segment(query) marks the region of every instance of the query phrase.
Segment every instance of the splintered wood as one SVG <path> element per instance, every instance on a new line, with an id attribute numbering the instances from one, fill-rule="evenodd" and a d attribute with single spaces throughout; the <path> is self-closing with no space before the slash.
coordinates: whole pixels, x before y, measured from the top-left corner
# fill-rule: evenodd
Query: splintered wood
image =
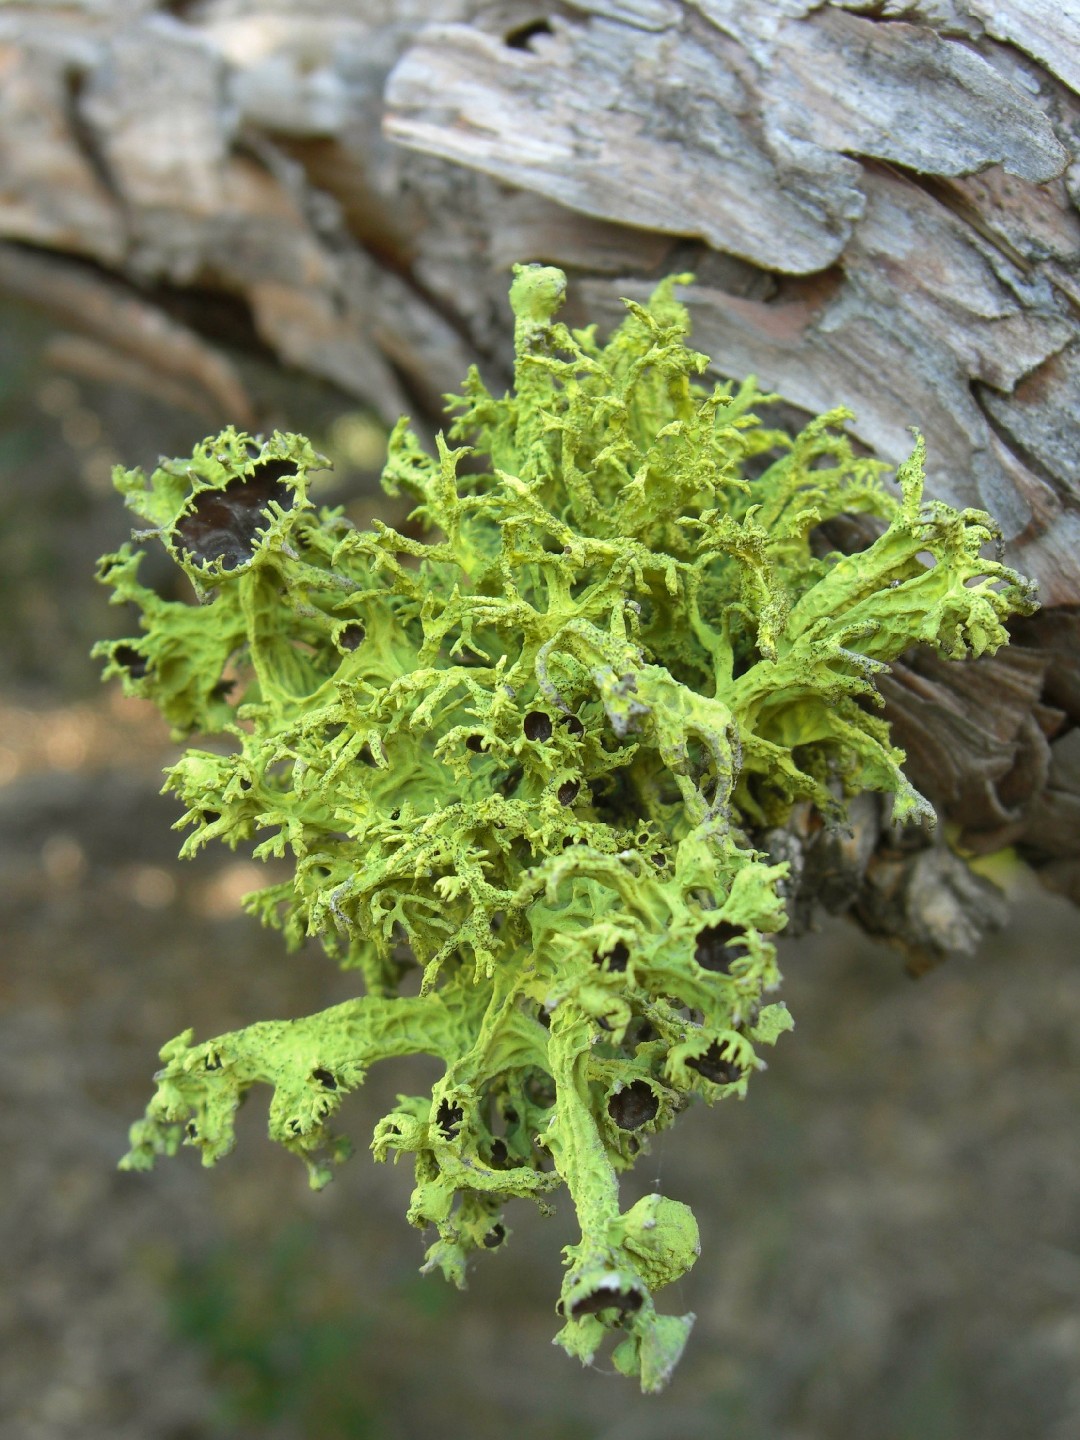
<path id="1" fill-rule="evenodd" d="M 472 361 L 497 385 L 509 375 L 510 329 L 503 303 L 507 265 L 535 259 L 573 269 L 582 311 L 612 322 L 666 272 L 696 271 L 690 302 L 697 338 L 724 377 L 754 373 L 798 415 L 845 403 L 857 413 L 852 432 L 869 450 L 895 463 L 909 451 L 913 423 L 926 434 L 930 489 L 953 504 L 987 508 L 1003 523 L 1009 562 L 1038 580 L 1046 607 L 1080 604 L 1080 189 L 1080 7 L 1051 0 L 930 0 L 872 6 L 799 0 L 583 0 L 558 4 L 320 0 L 301 15 L 254 0 L 208 0 L 185 8 L 142 0 L 93 0 L 56 8 L 25 2 L 0 12 L 0 289 L 47 308 L 78 335 L 54 348 L 59 363 L 140 379 L 198 412 L 257 426 L 260 417 L 233 363 L 252 333 L 284 364 L 331 382 L 390 421 L 404 410 L 430 426 Z M 1071 796 L 1076 768 L 1063 750 L 1068 735 L 1048 730 L 1002 671 L 1001 726 L 980 751 L 976 711 L 956 692 L 929 727 L 910 674 L 898 673 L 890 699 L 939 760 L 960 730 L 979 751 L 955 795 L 984 796 L 975 827 L 1011 833 L 1021 821 L 1007 785 L 1010 754 L 1033 782 Z M 248 334 L 197 332 L 164 305 L 178 291 L 242 302 Z M 1043 821 L 1062 849 L 1064 798 Z M 921 678 L 941 699 L 953 682 L 935 674 Z"/>

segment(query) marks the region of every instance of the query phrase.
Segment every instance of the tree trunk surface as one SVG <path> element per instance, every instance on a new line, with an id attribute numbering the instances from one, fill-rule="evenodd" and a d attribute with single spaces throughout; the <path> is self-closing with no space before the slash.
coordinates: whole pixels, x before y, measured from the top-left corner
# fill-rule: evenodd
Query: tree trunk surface
<path id="1" fill-rule="evenodd" d="M 557 263 L 572 274 L 569 320 L 617 321 L 623 297 L 641 298 L 666 273 L 692 271 L 695 338 L 722 377 L 753 373 L 798 416 L 846 404 L 857 414 L 850 430 L 869 450 L 894 463 L 909 451 L 913 424 L 926 434 L 931 491 L 954 505 L 989 509 L 1003 525 L 1009 562 L 1038 580 L 1045 611 L 1015 628 L 1016 645 L 996 658 L 954 667 L 913 655 L 885 683 L 890 716 L 912 774 L 972 851 L 1016 844 L 1056 887 L 1080 900 L 1080 0 L 888 0 L 874 4 L 779 0 L 589 0 L 562 4 L 444 0 L 314 0 L 301 11 L 281 0 L 41 0 L 0 10 L 0 288 L 59 317 L 72 331 L 57 360 L 152 390 L 216 423 L 265 423 L 235 361 L 246 345 L 333 385 L 390 421 L 405 410 L 432 426 L 471 362 L 496 386 L 509 375 L 508 265 L 517 260 Z M 993 901 L 944 845 L 893 834 L 873 804 L 847 837 L 779 836 L 807 893 L 929 957 L 966 943 L 994 917 Z"/>

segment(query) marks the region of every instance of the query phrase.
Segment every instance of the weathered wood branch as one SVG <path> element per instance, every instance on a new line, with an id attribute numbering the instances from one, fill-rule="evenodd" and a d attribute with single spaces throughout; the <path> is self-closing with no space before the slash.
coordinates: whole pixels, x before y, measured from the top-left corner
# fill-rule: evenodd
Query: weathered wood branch
<path id="1" fill-rule="evenodd" d="M 243 302 L 256 335 L 283 363 L 327 380 L 390 419 L 404 409 L 431 420 L 473 359 L 497 380 L 507 367 L 506 267 L 514 260 L 554 261 L 575 273 L 582 310 L 610 319 L 672 269 L 698 273 L 691 302 L 698 340 L 725 376 L 752 372 L 800 411 L 850 404 L 857 438 L 889 461 L 905 455 L 914 423 L 927 435 L 932 487 L 951 503 L 989 508 L 1004 522 L 1010 561 L 1039 580 L 1047 612 L 1023 629 L 1024 651 L 957 673 L 914 662 L 890 681 L 890 707 L 921 783 L 977 849 L 1013 840 L 1080 896 L 1080 762 L 1075 760 L 1080 546 L 1080 7 L 1075 0 L 577 0 L 573 3 L 319 0 L 301 16 L 274 0 L 200 0 L 182 7 L 146 0 L 75 0 L 67 6 L 8 3 L 0 23 L 0 288 L 37 298 L 79 333 L 63 352 L 76 365 L 112 352 L 114 374 L 140 372 L 182 403 L 257 425 L 228 354 L 228 337 L 153 319 L 161 286 Z"/>

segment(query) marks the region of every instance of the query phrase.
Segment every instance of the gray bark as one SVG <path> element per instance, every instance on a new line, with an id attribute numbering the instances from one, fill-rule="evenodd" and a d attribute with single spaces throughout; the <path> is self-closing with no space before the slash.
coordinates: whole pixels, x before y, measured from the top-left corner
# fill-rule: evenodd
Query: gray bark
<path id="1" fill-rule="evenodd" d="M 951 503 L 989 508 L 1004 524 L 1010 561 L 1039 581 L 1047 613 L 1024 626 L 1020 658 L 986 662 L 963 681 L 914 662 L 891 680 L 889 701 L 921 782 L 977 849 L 1018 842 L 1068 891 L 1080 896 L 1080 762 L 1075 758 L 1077 622 L 1080 593 L 1080 18 L 1079 0 L 738 0 L 583 0 L 555 5 L 444 0 L 316 0 L 300 14 L 280 0 L 213 0 L 168 6 L 149 0 L 8 4 L 0 13 L 0 286 L 53 311 L 78 333 L 64 353 L 71 364 L 104 366 L 221 422 L 261 423 L 223 338 L 164 317 L 162 288 L 241 301 L 260 340 L 284 363 L 325 379 L 390 420 L 404 409 L 431 421 L 474 359 L 497 384 L 508 369 L 507 266 L 539 259 L 572 271 L 577 318 L 617 319 L 621 296 L 642 296 L 663 273 L 693 269 L 700 279 L 690 297 L 697 341 L 724 376 L 752 373 L 799 412 L 851 405 L 856 437 L 888 461 L 903 458 L 915 424 L 927 435 L 932 489 Z"/>

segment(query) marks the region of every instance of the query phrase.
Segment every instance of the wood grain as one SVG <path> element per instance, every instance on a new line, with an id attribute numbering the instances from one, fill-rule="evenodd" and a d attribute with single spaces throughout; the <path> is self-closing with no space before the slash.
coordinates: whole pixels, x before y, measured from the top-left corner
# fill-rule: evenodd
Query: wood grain
<path id="1" fill-rule="evenodd" d="M 1062 636 L 1076 633 L 1051 622 L 1080 606 L 1080 6 L 1070 0 L 576 0 L 371 0 L 315 0 L 300 14 L 279 0 L 206 0 L 182 7 L 149 0 L 78 0 L 63 6 L 8 2 L 0 17 L 0 286 L 62 309 L 83 338 L 63 353 L 85 365 L 112 346 L 117 374 L 154 348 L 161 387 L 248 417 L 227 337 L 197 337 L 163 315 L 165 289 L 239 300 L 260 340 L 282 363 L 326 380 L 389 420 L 404 409 L 431 426 L 448 392 L 475 360 L 497 389 L 509 376 L 508 266 L 516 260 L 558 263 L 572 271 L 571 320 L 620 318 L 622 297 L 641 298 L 665 272 L 695 270 L 700 282 L 688 296 L 699 342 L 722 377 L 756 373 L 795 417 L 845 403 L 857 412 L 853 433 L 867 449 L 895 463 L 909 451 L 913 424 L 926 435 L 933 493 L 994 511 L 1004 526 L 1009 560 L 1038 579 L 1050 616 L 1025 634 L 1035 670 L 990 676 L 1005 728 L 978 727 L 967 686 L 936 674 L 914 703 L 909 672 L 897 672 L 892 699 L 928 755 L 963 754 L 966 763 L 942 790 L 942 807 L 978 811 L 980 835 L 1002 826 L 1078 892 L 1075 733 L 1080 703 L 1060 681 Z M 1021 774 L 1043 811 L 999 792 Z"/>

